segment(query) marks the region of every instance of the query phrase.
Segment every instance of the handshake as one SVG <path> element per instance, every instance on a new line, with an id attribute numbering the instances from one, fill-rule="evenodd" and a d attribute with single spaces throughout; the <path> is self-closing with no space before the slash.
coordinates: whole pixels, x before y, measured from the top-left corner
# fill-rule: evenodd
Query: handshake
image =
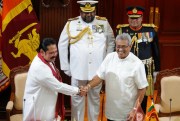
<path id="1" fill-rule="evenodd" d="M 81 86 L 79 87 L 79 91 L 78 95 L 82 96 L 86 96 L 86 95 L 91 88 L 92 87 L 88 84 L 85 86 Z"/>

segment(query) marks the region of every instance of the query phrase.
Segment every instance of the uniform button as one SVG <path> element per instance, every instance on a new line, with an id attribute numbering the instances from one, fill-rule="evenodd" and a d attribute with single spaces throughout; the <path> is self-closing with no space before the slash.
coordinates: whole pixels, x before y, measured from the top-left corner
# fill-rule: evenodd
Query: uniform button
<path id="1" fill-rule="evenodd" d="M 90 51 L 89 54 L 92 54 Z"/>
<path id="2" fill-rule="evenodd" d="M 91 64 L 91 62 L 88 63 Z"/>

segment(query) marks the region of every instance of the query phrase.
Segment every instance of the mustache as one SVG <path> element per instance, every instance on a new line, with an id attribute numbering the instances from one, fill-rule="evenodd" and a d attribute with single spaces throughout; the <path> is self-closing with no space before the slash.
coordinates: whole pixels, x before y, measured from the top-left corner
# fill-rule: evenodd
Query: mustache
<path id="1" fill-rule="evenodd" d="M 56 57 L 57 56 L 53 56 L 49 59 L 55 59 Z"/>

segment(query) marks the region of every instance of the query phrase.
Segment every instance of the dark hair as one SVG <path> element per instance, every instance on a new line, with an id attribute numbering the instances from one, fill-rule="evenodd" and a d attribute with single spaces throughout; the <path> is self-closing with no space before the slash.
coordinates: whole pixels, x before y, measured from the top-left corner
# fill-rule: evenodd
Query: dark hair
<path id="1" fill-rule="evenodd" d="M 47 47 L 50 45 L 54 45 L 55 44 L 56 46 L 56 41 L 52 38 L 44 38 L 41 42 L 39 46 L 38 52 L 39 51 L 42 49 L 45 53 L 48 49 Z"/>

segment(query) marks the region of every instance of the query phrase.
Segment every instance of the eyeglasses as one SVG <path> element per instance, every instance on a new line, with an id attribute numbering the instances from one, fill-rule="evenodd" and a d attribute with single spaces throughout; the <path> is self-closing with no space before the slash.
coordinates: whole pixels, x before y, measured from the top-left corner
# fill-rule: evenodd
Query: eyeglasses
<path id="1" fill-rule="evenodd" d="M 125 48 L 129 47 L 129 45 L 117 45 L 116 48 L 118 49 L 122 48 L 120 49 L 127 49 Z"/>

